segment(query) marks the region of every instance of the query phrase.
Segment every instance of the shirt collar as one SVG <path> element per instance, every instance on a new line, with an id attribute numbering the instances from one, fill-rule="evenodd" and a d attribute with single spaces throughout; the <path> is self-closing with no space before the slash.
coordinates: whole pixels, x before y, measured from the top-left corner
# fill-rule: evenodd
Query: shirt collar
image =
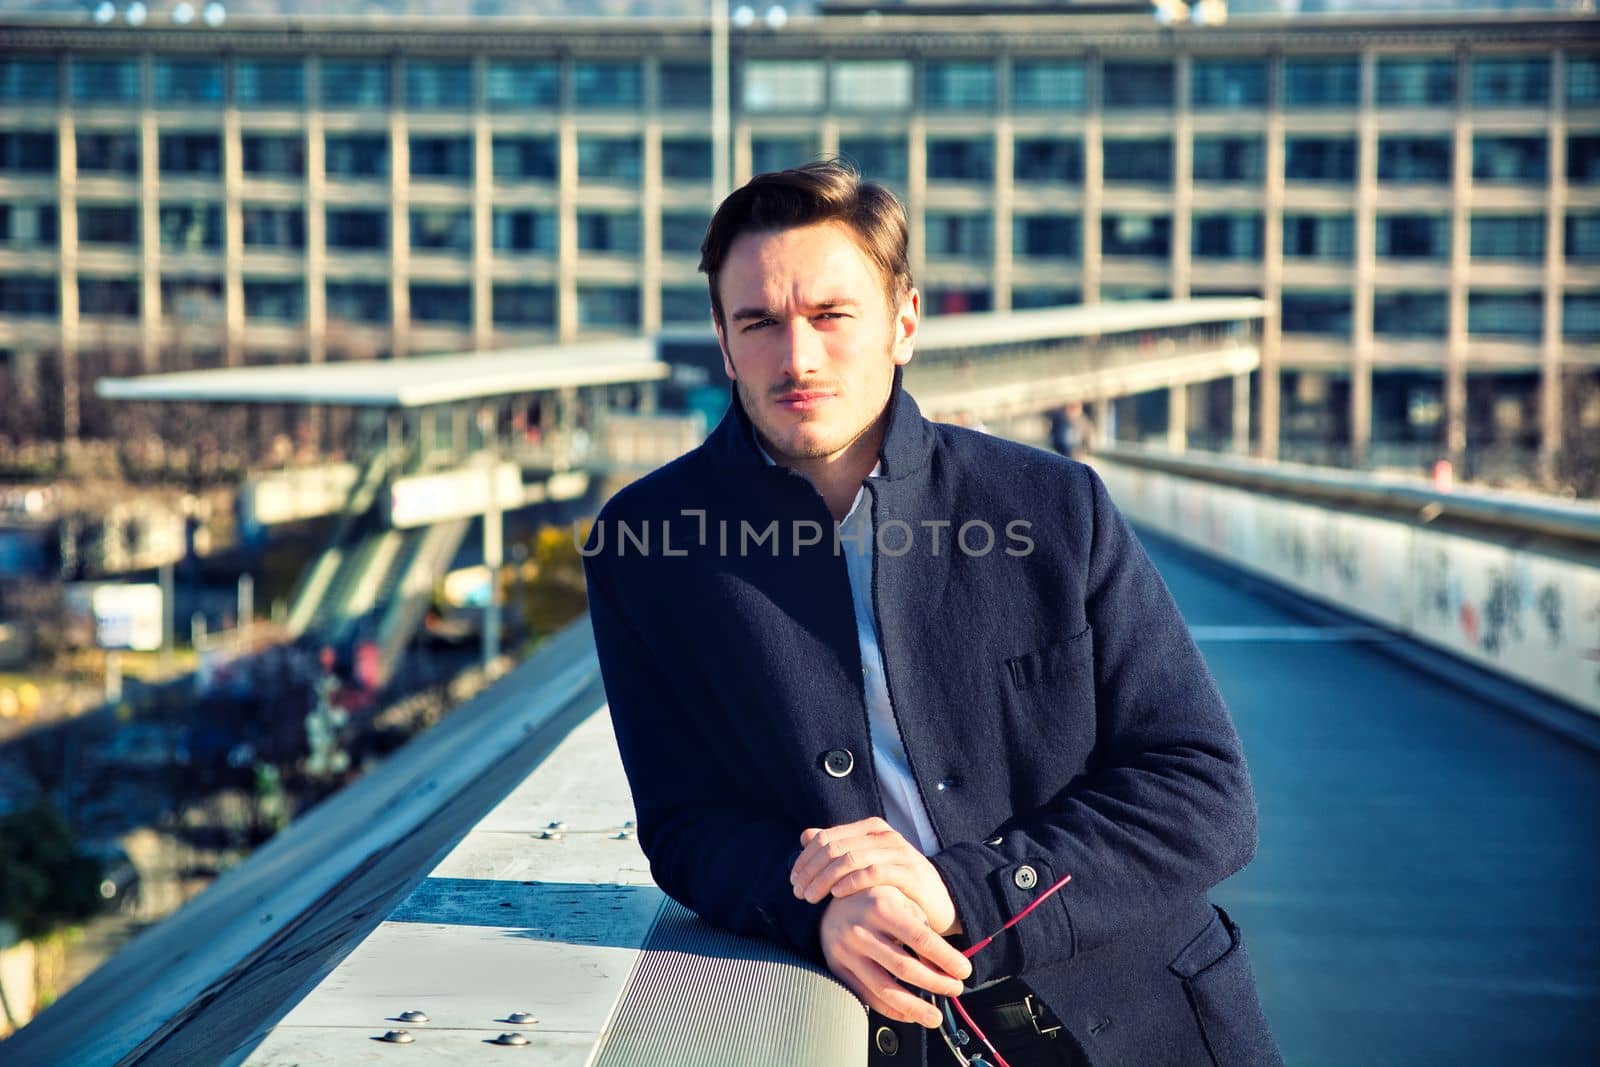
<path id="1" fill-rule="evenodd" d="M 840 521 L 841 525 L 850 521 L 859 507 L 863 498 L 865 486 L 859 488 L 845 517 Z M 769 467 L 778 465 L 757 439 L 754 444 Z M 869 473 L 867 477 L 876 477 L 881 475 L 883 467 L 881 458 Z"/>

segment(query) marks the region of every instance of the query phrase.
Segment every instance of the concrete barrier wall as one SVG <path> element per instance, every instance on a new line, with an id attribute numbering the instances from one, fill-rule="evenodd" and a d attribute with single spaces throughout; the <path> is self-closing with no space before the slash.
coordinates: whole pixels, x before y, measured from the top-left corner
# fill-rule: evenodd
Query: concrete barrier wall
<path id="1" fill-rule="evenodd" d="M 1413 523 L 1263 494 L 1097 457 L 1095 463 L 1119 507 L 1132 520 L 1260 576 L 1444 650 L 1600 716 L 1600 553 L 1546 547 L 1526 535 L 1508 534 L 1503 543 Z"/>

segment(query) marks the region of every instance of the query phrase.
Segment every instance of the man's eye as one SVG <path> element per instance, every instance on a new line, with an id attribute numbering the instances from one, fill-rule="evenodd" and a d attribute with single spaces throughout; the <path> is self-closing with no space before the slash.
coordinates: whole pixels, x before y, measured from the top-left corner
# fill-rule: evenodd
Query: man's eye
<path id="1" fill-rule="evenodd" d="M 741 332 L 752 332 L 756 330 L 772 324 L 774 320 L 770 318 L 751 322 L 745 326 Z"/>
<path id="2" fill-rule="evenodd" d="M 818 316 L 818 318 L 827 319 L 841 319 L 847 317 L 844 313 L 834 312 L 825 312 Z"/>

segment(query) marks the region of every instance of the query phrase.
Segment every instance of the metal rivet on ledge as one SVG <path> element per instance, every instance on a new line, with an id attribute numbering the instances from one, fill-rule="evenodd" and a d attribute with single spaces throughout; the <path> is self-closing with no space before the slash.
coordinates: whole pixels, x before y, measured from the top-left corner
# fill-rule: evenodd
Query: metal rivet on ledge
<path id="1" fill-rule="evenodd" d="M 560 840 L 564 838 L 564 834 L 558 830 L 547 830 L 539 832 L 538 839 L 543 840 Z"/>
<path id="2" fill-rule="evenodd" d="M 385 1042 L 399 1044 L 408 1044 L 414 1042 L 414 1037 L 407 1030 L 392 1030 L 385 1033 L 380 1039 Z"/>
<path id="3" fill-rule="evenodd" d="M 509 1023 L 521 1025 L 533 1024 L 538 1022 L 537 1018 L 530 1012 L 522 1011 L 517 1011 L 508 1014 L 504 1021 Z"/>
<path id="4" fill-rule="evenodd" d="M 408 1010 L 402 1012 L 396 1017 L 398 1021 L 409 1023 L 426 1023 L 430 1021 L 428 1016 L 424 1012 L 417 1010 Z"/>
<path id="5" fill-rule="evenodd" d="M 621 840 L 626 840 L 632 838 L 632 833 L 629 829 L 624 829 L 612 835 L 611 834 L 612 839 Z"/>
<path id="6" fill-rule="evenodd" d="M 527 1037 L 520 1033 L 509 1032 L 500 1034 L 497 1038 L 493 1039 L 492 1043 L 505 1046 L 521 1046 L 528 1045 L 529 1041 Z"/>
<path id="7" fill-rule="evenodd" d="M 567 828 L 567 824 L 561 820 L 554 820 L 547 824 L 547 829 L 554 830 L 564 830 Z"/>

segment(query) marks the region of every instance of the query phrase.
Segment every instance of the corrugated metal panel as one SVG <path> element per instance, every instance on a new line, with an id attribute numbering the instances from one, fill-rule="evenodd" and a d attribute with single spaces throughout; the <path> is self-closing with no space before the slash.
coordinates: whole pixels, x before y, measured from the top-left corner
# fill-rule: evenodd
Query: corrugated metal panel
<path id="1" fill-rule="evenodd" d="M 865 1064 L 868 1046 L 866 1013 L 854 995 L 821 970 L 771 945 L 712 928 L 674 901 L 667 900 L 653 928 L 638 965 L 621 996 L 612 1025 L 598 1047 L 593 1067 L 767 1067 Z"/>

